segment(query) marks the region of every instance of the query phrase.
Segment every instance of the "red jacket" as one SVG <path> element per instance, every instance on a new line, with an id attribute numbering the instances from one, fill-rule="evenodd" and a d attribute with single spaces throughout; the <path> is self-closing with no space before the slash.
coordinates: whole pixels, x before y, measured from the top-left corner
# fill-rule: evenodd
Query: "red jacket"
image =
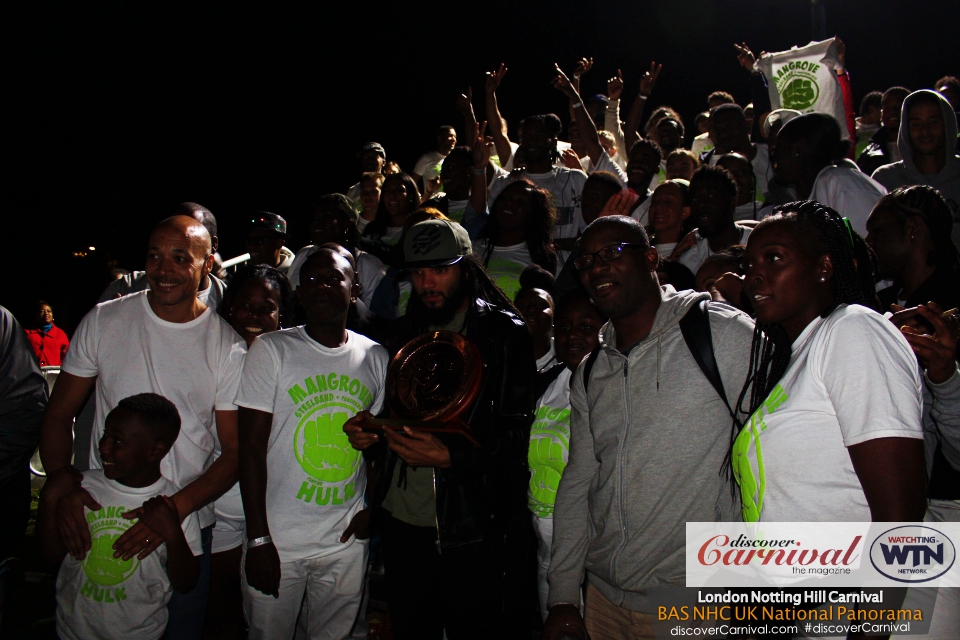
<path id="1" fill-rule="evenodd" d="M 69 346 L 69 340 L 66 333 L 54 324 L 46 334 L 42 329 L 26 329 L 27 336 L 39 361 L 40 366 L 60 366 Z"/>

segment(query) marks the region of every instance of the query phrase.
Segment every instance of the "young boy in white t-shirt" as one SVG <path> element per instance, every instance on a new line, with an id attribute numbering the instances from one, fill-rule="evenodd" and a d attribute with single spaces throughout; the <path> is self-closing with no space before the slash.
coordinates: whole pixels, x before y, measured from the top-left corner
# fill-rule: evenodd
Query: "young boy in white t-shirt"
<path id="1" fill-rule="evenodd" d="M 57 603 L 56 630 L 59 637 L 68 640 L 92 638 L 127 640 L 132 638 L 155 639 L 162 637 L 168 618 L 167 605 L 174 589 L 185 593 L 194 587 L 200 572 L 201 539 L 197 513 L 190 514 L 181 524 L 175 505 L 169 497 L 180 489 L 160 474 L 160 462 L 170 450 L 180 431 L 180 415 L 172 402 L 154 393 L 145 393 L 124 398 L 108 415 L 98 449 L 104 468 L 83 472 L 82 485 L 98 503 L 99 509 L 85 511 L 91 538 L 91 549 L 81 558 L 69 556 L 60 536 L 56 516 L 57 502 L 75 488 L 75 471 L 66 470 L 49 478 L 41 492 L 37 528 L 45 558 L 53 565 L 61 565 L 56 584 Z M 114 542 L 135 523 L 138 518 L 166 541 L 152 555 L 127 559 L 114 557 Z"/>

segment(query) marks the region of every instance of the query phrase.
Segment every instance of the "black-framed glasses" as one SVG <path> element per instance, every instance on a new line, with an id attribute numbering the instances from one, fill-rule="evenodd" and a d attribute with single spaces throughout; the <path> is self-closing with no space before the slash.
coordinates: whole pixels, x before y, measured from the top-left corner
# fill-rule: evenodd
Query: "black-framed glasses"
<path id="1" fill-rule="evenodd" d="M 591 253 L 581 253 L 574 261 L 574 266 L 580 271 L 586 270 L 590 268 L 594 262 L 595 257 L 599 257 L 604 262 L 608 263 L 621 258 L 625 248 L 645 248 L 643 244 L 631 243 L 624 242 L 612 244 L 602 247 L 599 251 Z"/>

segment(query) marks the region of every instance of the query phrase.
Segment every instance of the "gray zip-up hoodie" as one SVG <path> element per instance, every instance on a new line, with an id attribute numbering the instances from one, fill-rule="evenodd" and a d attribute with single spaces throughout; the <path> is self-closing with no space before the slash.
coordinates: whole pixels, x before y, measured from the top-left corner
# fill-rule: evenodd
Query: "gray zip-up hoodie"
<path id="1" fill-rule="evenodd" d="M 696 363 L 683 338 L 678 322 L 690 308 L 709 294 L 675 290 L 665 286 L 651 332 L 625 356 L 616 347 L 616 335 L 611 322 L 601 330 L 601 348 L 590 375 L 588 391 L 584 391 L 583 364 L 576 370 L 571 389 L 571 442 L 569 460 L 560 483 L 555 507 L 552 558 L 549 574 L 549 604 L 579 603 L 583 575 L 613 603 L 634 611 L 649 613 L 646 588 L 685 585 L 685 522 L 694 521 L 740 520 L 739 507 L 722 470 L 732 434 L 732 419 L 726 407 Z M 709 316 L 715 355 L 728 400 L 734 406 L 747 375 L 754 325 L 751 318 L 725 304 L 710 303 Z"/>
<path id="2" fill-rule="evenodd" d="M 955 154 L 958 130 L 957 117 L 950 104 L 941 94 L 930 90 L 919 90 L 907 96 L 902 107 L 898 144 L 902 159 L 898 162 L 881 166 L 875 170 L 871 177 L 892 192 L 897 187 L 912 185 L 928 185 L 938 190 L 946 201 L 953 215 L 954 224 L 952 234 L 952 239 L 955 245 L 960 247 L 960 158 Z M 912 146 L 909 134 L 908 111 L 919 96 L 934 96 L 942 109 L 944 124 L 946 162 L 942 170 L 935 174 L 922 174 L 914 163 Z"/>

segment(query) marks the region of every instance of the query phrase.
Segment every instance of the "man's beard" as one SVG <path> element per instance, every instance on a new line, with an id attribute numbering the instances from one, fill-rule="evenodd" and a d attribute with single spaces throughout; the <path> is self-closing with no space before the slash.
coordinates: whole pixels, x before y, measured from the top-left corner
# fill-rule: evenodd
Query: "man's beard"
<path id="1" fill-rule="evenodd" d="M 438 308 L 430 308 L 423 303 L 416 291 L 412 291 L 406 313 L 414 318 L 419 326 L 426 327 L 444 327 L 451 323 L 461 308 L 467 296 L 467 291 L 462 281 L 456 291 L 449 297 L 444 296 L 442 305 Z M 430 291 L 425 293 L 438 293 Z"/>

